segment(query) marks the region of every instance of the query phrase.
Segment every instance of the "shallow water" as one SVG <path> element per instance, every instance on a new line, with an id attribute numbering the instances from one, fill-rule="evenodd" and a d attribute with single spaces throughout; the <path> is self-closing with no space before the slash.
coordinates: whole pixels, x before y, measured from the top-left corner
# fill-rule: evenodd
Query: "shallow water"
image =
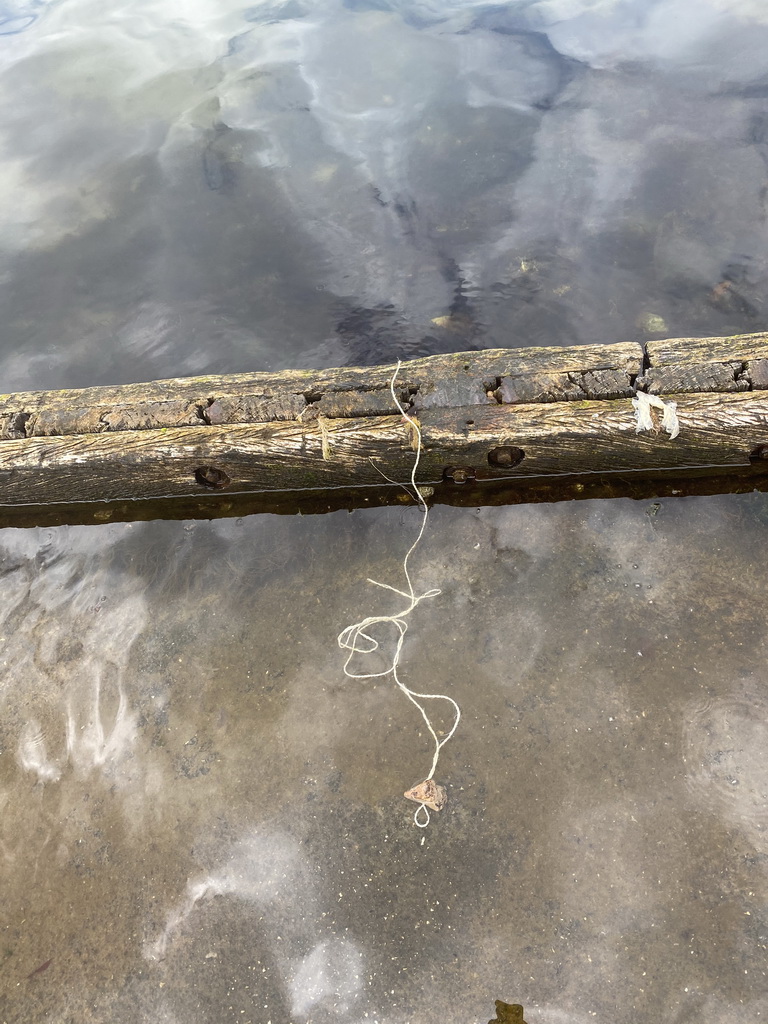
<path id="1" fill-rule="evenodd" d="M 768 541 L 765 496 L 667 501 L 652 518 L 650 505 L 623 501 L 471 511 L 436 509 L 415 565 L 419 587 L 443 591 L 412 614 L 401 673 L 410 686 L 451 693 L 464 715 L 437 771 L 451 802 L 422 832 L 400 794 L 426 773 L 432 748 L 416 711 L 391 684 L 344 681 L 334 634 L 364 610 L 390 612 L 397 602 L 364 582 L 366 575 L 400 586 L 399 560 L 419 521 L 413 510 L 310 518 L 4 532 L 2 760 L 5 1020 L 361 1021 L 485 1020 L 497 997 L 524 1002 L 528 1021 L 755 1020 L 765 1013 L 766 875 L 768 868 L 764 578 L 752 552 Z"/>
<path id="2" fill-rule="evenodd" d="M 401 793 L 426 775 L 433 751 L 418 712 L 390 682 L 345 680 L 337 633 L 362 616 L 396 611 L 398 600 L 365 579 L 402 586 L 401 561 L 420 525 L 417 509 L 0 532 L 0 878 L 0 1021 L 306 1024 L 485 1022 L 496 998 L 523 1003 L 528 1024 L 748 1023 L 766 1018 L 768 818 L 764 571 L 768 500 L 757 494 L 660 502 L 605 501 L 500 509 L 434 509 L 414 563 L 418 591 L 441 589 L 411 613 L 400 674 L 412 689 L 451 694 L 464 716 L 437 769 L 450 803 L 421 831 Z M 2 323 L 0 363 L 4 391 L 254 369 L 363 363 L 484 345 L 556 344 L 764 330 L 767 20 L 761 4 L 710 0 L 615 4 L 560 0 L 503 5 L 415 3 L 178 3 L 6 3 L 0 12 Z"/>

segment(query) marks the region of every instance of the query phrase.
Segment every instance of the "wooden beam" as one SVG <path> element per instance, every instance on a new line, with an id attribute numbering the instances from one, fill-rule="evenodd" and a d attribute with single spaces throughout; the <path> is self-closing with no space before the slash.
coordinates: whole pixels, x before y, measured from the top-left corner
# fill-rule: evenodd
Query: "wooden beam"
<path id="1" fill-rule="evenodd" d="M 258 373 L 171 379 L 118 386 L 0 395 L 0 439 L 24 439 L 32 437 L 247 423 L 296 421 L 306 425 L 320 418 L 359 417 L 397 413 L 389 388 L 396 366 L 392 365 L 307 371 L 291 370 L 278 374 Z M 626 344 L 543 349 L 491 350 L 426 357 L 402 364 L 396 387 L 404 405 L 422 408 L 441 408 L 510 401 L 523 402 L 598 398 L 632 394 L 631 381 L 641 368 L 643 355 L 640 345 Z M 493 397 L 500 388 L 510 397 Z"/>
<path id="2" fill-rule="evenodd" d="M 396 367 L 388 366 L 176 379 L 139 384 L 0 396 L 0 525 L 186 515 L 242 514 L 246 511 L 303 511 L 403 500 L 404 492 L 387 481 L 408 482 L 414 458 L 414 430 L 399 412 L 389 389 Z M 549 500 L 591 493 L 654 493 L 654 487 L 689 493 L 704 489 L 728 490 L 760 485 L 768 468 L 768 334 L 712 339 L 681 339 L 650 343 L 646 353 L 639 344 L 486 351 L 427 357 L 401 365 L 395 383 L 395 395 L 421 429 L 423 446 L 418 479 L 435 500 L 477 504 L 506 500 Z M 674 438 L 659 428 L 638 432 L 633 397 L 638 389 L 676 401 L 681 433 Z"/>

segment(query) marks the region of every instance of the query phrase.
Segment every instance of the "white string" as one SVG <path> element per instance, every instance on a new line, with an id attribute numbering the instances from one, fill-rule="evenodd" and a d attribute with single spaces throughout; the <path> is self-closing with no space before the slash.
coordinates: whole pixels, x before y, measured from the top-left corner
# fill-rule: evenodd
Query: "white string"
<path id="1" fill-rule="evenodd" d="M 403 683 L 398 674 L 401 652 L 408 626 L 406 619 L 422 600 L 437 596 L 441 590 L 432 589 L 416 595 L 409 569 L 409 560 L 422 538 L 426 527 L 429 510 L 416 482 L 416 475 L 422 450 L 422 437 L 418 422 L 407 414 L 395 392 L 395 383 L 402 364 L 399 360 L 390 383 L 391 395 L 397 407 L 416 437 L 416 453 L 410 476 L 412 495 L 422 508 L 422 522 L 416 538 L 403 559 L 403 570 L 407 588 L 402 589 L 368 578 L 367 582 L 392 592 L 403 598 L 408 604 L 400 611 L 391 615 L 369 616 L 343 630 L 338 637 L 339 648 L 350 651 L 343 667 L 345 676 L 354 679 L 374 679 L 391 675 L 397 686 L 418 709 L 434 742 L 434 752 L 430 770 L 424 781 L 433 779 L 437 766 L 441 749 L 455 733 L 461 717 L 460 707 L 453 698 L 444 694 L 420 693 L 412 690 Z M 373 654 L 381 645 L 370 633 L 371 628 L 389 622 L 397 628 L 398 636 L 393 656 L 388 667 L 379 672 L 357 673 L 350 671 L 349 666 L 355 654 Z M 454 713 L 453 726 L 443 738 L 439 739 L 425 708 L 420 701 L 445 700 L 452 706 Z M 429 823 L 430 817 L 427 805 L 421 802 L 414 815 L 414 823 L 424 829 Z"/>

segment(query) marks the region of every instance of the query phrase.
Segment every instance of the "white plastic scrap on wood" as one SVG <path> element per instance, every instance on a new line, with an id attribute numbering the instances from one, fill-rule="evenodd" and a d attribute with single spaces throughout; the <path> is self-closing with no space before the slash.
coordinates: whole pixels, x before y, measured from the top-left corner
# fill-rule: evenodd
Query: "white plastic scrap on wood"
<path id="1" fill-rule="evenodd" d="M 638 391 L 632 402 L 635 409 L 637 419 L 636 432 L 639 433 L 644 430 L 653 430 L 657 432 L 661 429 L 665 430 L 669 435 L 670 440 L 678 436 L 680 428 L 676 410 L 678 405 L 674 402 L 666 402 L 656 395 Z M 654 416 L 651 409 L 660 410 L 662 414 L 660 428 L 658 424 L 658 415 Z"/>

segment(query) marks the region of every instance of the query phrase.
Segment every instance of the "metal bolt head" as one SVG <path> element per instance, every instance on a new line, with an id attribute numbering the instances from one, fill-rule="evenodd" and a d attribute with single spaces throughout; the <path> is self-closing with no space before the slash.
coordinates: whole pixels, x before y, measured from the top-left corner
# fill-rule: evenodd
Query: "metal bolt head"
<path id="1" fill-rule="evenodd" d="M 450 480 L 457 484 L 463 484 L 476 480 L 476 471 L 474 467 L 468 466 L 454 466 L 445 468 L 443 476 L 445 480 Z"/>

